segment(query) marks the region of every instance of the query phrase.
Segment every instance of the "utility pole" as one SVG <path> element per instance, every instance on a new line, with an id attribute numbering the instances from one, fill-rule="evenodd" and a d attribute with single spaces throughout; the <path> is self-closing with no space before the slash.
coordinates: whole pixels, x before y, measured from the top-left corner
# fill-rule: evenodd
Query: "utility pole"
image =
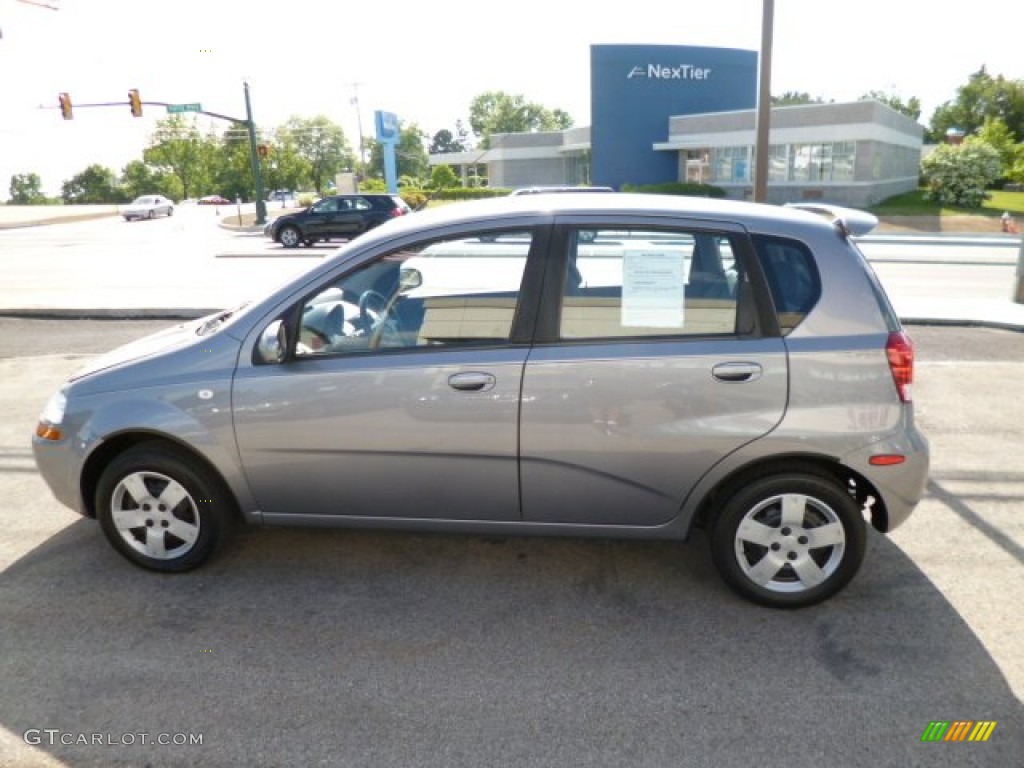
<path id="1" fill-rule="evenodd" d="M 754 192 L 754 202 L 767 202 L 767 193 L 770 143 L 771 81 L 771 69 L 773 30 L 774 0 L 763 0 L 762 33 L 761 48 L 759 56 L 759 83 L 758 87 L 756 132 Z"/>
<path id="2" fill-rule="evenodd" d="M 353 90 L 353 95 L 350 99 L 350 104 L 355 106 L 357 117 L 357 121 L 359 141 L 359 152 L 360 172 L 364 177 L 366 173 L 365 147 L 358 91 L 358 86 L 366 84 L 359 82 L 349 83 Z"/>

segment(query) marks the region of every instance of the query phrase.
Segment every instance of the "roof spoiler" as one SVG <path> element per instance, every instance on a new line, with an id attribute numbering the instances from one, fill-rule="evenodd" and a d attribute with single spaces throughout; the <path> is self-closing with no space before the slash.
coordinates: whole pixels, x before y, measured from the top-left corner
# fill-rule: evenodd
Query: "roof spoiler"
<path id="1" fill-rule="evenodd" d="M 804 210 L 822 215 L 830 219 L 842 236 L 847 237 L 858 237 L 868 234 L 878 225 L 878 218 L 865 211 L 824 203 L 787 203 L 786 207 Z"/>

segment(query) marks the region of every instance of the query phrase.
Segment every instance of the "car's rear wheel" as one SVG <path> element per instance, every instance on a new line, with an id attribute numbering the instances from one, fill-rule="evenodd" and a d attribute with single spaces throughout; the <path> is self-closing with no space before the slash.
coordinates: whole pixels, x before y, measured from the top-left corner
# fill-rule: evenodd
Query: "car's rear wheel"
<path id="1" fill-rule="evenodd" d="M 226 534 L 232 518 L 232 502 L 222 485 L 203 468 L 186 460 L 176 451 L 158 444 L 143 444 L 127 450 L 112 461 L 101 474 L 95 496 L 97 516 L 105 535 L 117 551 L 136 564 L 151 570 L 170 572 L 185 571 L 200 565 L 214 552 Z"/>
<path id="2" fill-rule="evenodd" d="M 167 216 L 169 217 L 173 216 L 174 211 L 173 207 L 168 207 L 167 212 Z"/>
<path id="3" fill-rule="evenodd" d="M 724 504 L 711 529 L 712 554 L 716 567 L 726 582 L 743 597 L 770 607 L 793 608 L 811 605 L 830 597 L 843 588 L 857 572 L 863 559 L 866 543 L 866 524 L 855 499 L 836 481 L 810 473 L 792 472 L 763 477 L 737 490 Z"/>
<path id="4" fill-rule="evenodd" d="M 291 248 L 299 246 L 303 239 L 300 231 L 295 226 L 285 226 L 280 231 L 278 235 L 279 242 L 285 247 Z"/>

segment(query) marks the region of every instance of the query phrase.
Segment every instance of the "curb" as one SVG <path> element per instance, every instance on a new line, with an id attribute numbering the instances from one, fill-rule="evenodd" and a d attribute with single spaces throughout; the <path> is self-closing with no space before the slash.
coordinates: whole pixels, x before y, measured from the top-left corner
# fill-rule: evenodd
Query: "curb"
<path id="1" fill-rule="evenodd" d="M 80 214 L 75 214 L 31 221 L 9 222 L 0 222 L 0 230 L 8 230 L 47 226 L 53 224 L 68 223 L 112 217 L 117 217 L 121 215 L 118 211 L 112 212 Z"/>
<path id="2" fill-rule="evenodd" d="M 1008 321 L 946 318 L 917 318 L 908 316 L 900 318 L 901 323 L 907 325 L 942 327 L 985 328 L 1015 332 L 1024 333 L 1024 324 L 1015 323 Z"/>
<path id="3" fill-rule="evenodd" d="M 193 320 L 222 311 L 223 307 L 213 308 L 15 308 L 10 309 L 0 308 L 0 318 L 5 317 L 27 319 L 113 320 Z M 943 318 L 908 316 L 899 316 L 901 323 L 908 325 L 987 328 L 1024 333 L 1024 323 L 974 318 Z"/>
<path id="4" fill-rule="evenodd" d="M 8 309 L 0 308 L 0 317 L 31 319 L 109 320 L 192 320 L 222 311 L 223 307 L 217 308 L 14 308 Z"/>

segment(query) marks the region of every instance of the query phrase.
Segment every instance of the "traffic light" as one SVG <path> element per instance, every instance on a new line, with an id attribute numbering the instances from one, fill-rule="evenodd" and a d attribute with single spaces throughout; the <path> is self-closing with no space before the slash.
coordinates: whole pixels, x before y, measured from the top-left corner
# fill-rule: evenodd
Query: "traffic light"
<path id="1" fill-rule="evenodd" d="M 71 97 L 66 91 L 59 94 L 59 102 L 62 115 L 64 120 L 70 120 L 73 118 Z"/>
<path id="2" fill-rule="evenodd" d="M 142 117 L 142 104 L 138 89 L 131 89 L 128 93 L 131 114 L 135 117 Z"/>

